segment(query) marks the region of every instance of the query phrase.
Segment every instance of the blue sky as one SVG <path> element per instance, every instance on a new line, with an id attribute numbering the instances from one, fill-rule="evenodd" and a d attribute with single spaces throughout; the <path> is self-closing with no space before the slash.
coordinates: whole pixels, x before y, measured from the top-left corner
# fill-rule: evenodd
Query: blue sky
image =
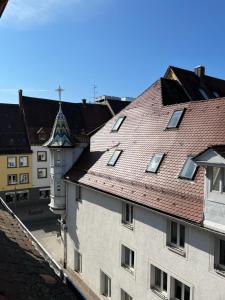
<path id="1" fill-rule="evenodd" d="M 17 89 L 24 89 L 24 95 L 55 99 L 57 96 L 54 90 L 60 83 L 65 89 L 63 99 L 69 101 L 78 101 L 82 98 L 93 99 L 93 84 L 95 80 L 97 87 L 97 95 L 136 96 L 140 93 L 154 81 L 163 75 L 168 65 L 174 65 L 192 70 L 197 65 L 204 64 L 208 75 L 225 78 L 225 61 L 224 57 L 225 49 L 224 33 L 225 23 L 225 2 L 221 0 L 214 1 L 203 0 L 105 0 L 10 0 L 5 12 L 0 20 L 0 50 L 1 56 L 0 73 L 0 102 L 17 103 Z"/>

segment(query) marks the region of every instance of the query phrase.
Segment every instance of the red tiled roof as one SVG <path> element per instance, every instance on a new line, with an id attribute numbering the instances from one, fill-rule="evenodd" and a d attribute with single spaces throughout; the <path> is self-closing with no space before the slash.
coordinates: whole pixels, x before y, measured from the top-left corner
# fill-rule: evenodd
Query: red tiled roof
<path id="1" fill-rule="evenodd" d="M 195 177 L 194 181 L 179 179 L 178 176 L 188 155 L 196 155 L 211 145 L 225 144 L 225 98 L 203 101 L 196 101 L 167 106 L 163 106 L 162 91 L 162 84 L 161 79 L 146 90 L 120 113 L 127 117 L 117 133 L 110 131 L 119 114 L 112 119 L 99 131 L 92 137 L 90 151 L 85 151 L 79 160 L 65 176 L 69 180 L 80 183 L 129 200 L 156 210 L 194 222 L 199 223 L 203 220 L 204 176 L 204 168 L 199 168 Z M 146 167 L 154 153 L 166 153 L 157 174 L 145 173 Z M 167 124 L 174 110 L 182 108 L 186 109 L 181 123 L 178 129 L 166 129 Z M 114 167 L 107 166 L 107 162 L 116 148 L 124 151 Z"/>

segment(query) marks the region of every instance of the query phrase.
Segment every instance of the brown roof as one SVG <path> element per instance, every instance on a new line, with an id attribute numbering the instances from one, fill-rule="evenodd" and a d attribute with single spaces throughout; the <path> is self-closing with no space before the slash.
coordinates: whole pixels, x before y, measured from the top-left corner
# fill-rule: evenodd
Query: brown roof
<path id="1" fill-rule="evenodd" d="M 19 105 L 13 104 L 0 104 L 0 154 L 8 154 L 27 153 L 31 152 L 27 136 L 26 131 L 19 107 Z"/>
<path id="2" fill-rule="evenodd" d="M 110 99 L 105 100 L 107 101 L 114 114 L 117 114 L 118 113 L 123 109 L 129 104 L 130 104 L 130 101 L 115 100 L 111 99 Z"/>
<path id="3" fill-rule="evenodd" d="M 70 289 L 60 281 L 53 271 L 34 247 L 31 240 L 26 236 L 18 221 L 0 204 L 0 285 L 0 299 L 11 300 L 17 299 L 18 300 L 30 299 L 35 300 L 44 299 L 48 300 L 55 299 L 73 299 L 84 299 L 76 296 L 71 289 Z"/>
<path id="4" fill-rule="evenodd" d="M 110 131 L 119 114 L 112 119 L 91 138 L 91 151 L 82 155 L 80 159 L 65 176 L 69 180 L 93 187 L 106 192 L 168 214 L 194 222 L 199 223 L 203 220 L 204 176 L 204 168 L 199 168 L 193 181 L 177 178 L 188 155 L 196 155 L 211 145 L 220 145 L 225 143 L 225 98 L 203 101 L 195 101 L 166 106 L 163 105 L 163 91 L 162 83 L 160 79 L 149 88 L 120 113 L 127 117 L 117 133 Z M 166 153 L 157 174 L 145 173 L 146 167 L 154 153 Z M 186 108 L 180 127 L 176 129 L 165 129 L 174 110 Z M 115 149 L 121 149 L 123 152 L 114 167 L 107 166 L 108 161 Z"/>
<path id="5" fill-rule="evenodd" d="M 0 17 L 1 17 L 8 2 L 8 0 L 0 0 Z"/>
<path id="6" fill-rule="evenodd" d="M 29 140 L 31 145 L 42 145 L 46 141 L 47 141 L 51 133 L 55 119 L 59 109 L 59 105 L 58 101 L 53 100 L 28 97 L 22 96 L 22 105 L 23 111 L 28 133 Z M 96 104 L 90 104 L 63 102 L 62 105 L 62 109 L 68 123 L 74 143 L 76 143 L 82 136 L 87 135 L 103 125 L 112 117 L 112 115 L 109 109 L 106 105 Z M 44 132 L 46 134 L 46 138 L 44 140 L 40 140 L 40 132 Z"/>

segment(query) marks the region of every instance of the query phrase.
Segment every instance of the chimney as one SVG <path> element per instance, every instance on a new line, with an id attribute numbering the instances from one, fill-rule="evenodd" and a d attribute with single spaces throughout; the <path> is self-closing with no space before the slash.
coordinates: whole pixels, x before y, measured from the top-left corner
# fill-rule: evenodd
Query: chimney
<path id="1" fill-rule="evenodd" d="M 82 103 L 85 105 L 87 101 L 86 99 L 82 99 Z"/>
<path id="2" fill-rule="evenodd" d="M 22 103 L 23 91 L 24 90 L 20 89 L 18 90 L 19 102 L 19 107 L 21 108 L 22 107 Z"/>
<path id="3" fill-rule="evenodd" d="M 205 74 L 205 67 L 201 65 L 197 66 L 194 68 L 194 70 L 195 74 L 200 78 L 202 78 Z"/>

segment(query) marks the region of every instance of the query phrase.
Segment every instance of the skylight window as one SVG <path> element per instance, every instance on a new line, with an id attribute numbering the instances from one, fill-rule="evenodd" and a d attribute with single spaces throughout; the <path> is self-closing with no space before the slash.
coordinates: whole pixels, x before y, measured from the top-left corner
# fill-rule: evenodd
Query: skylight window
<path id="1" fill-rule="evenodd" d="M 184 109 L 180 109 L 182 110 L 178 110 L 174 111 L 172 116 L 171 117 L 167 126 L 167 128 L 178 128 L 181 121 L 181 119 L 184 113 Z"/>
<path id="2" fill-rule="evenodd" d="M 110 159 L 111 160 L 109 160 L 107 165 L 112 166 L 114 166 L 119 158 L 122 152 L 122 150 L 115 150 Z"/>
<path id="3" fill-rule="evenodd" d="M 219 93 L 217 91 L 213 91 L 213 95 L 217 98 L 220 97 Z"/>
<path id="4" fill-rule="evenodd" d="M 148 166 L 146 171 L 149 172 L 153 173 L 157 173 L 158 170 L 164 156 L 164 153 L 160 153 L 162 154 L 155 154 L 152 158 Z"/>
<path id="5" fill-rule="evenodd" d="M 201 88 L 199 88 L 199 91 L 206 101 L 207 100 L 209 99 L 209 98 L 205 90 Z"/>
<path id="6" fill-rule="evenodd" d="M 122 116 L 118 118 L 114 124 L 112 128 L 113 133 L 114 132 L 118 131 L 123 122 L 125 118 L 125 116 Z"/>
<path id="7" fill-rule="evenodd" d="M 185 162 L 184 166 L 183 167 L 179 176 L 181 178 L 186 179 L 193 180 L 194 176 L 196 172 L 197 166 L 197 164 L 192 160 L 193 156 L 189 156 Z"/>

